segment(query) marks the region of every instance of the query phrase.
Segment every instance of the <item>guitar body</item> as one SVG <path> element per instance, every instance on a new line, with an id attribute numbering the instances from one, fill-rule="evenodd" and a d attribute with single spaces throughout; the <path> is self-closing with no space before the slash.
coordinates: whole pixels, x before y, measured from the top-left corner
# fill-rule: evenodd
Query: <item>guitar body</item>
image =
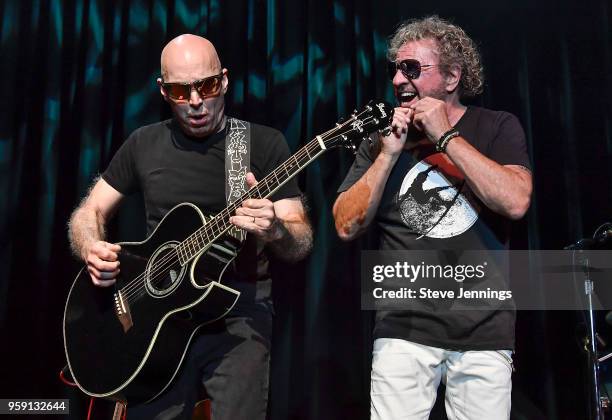
<path id="1" fill-rule="evenodd" d="M 149 238 L 139 243 L 120 243 L 122 249 L 119 256 L 120 272 L 114 287 L 103 288 L 93 285 L 87 269 L 82 269 L 71 287 L 64 312 L 64 344 L 69 367 L 77 385 L 86 393 L 92 396 L 125 401 L 134 404 L 152 400 L 166 388 L 177 373 L 192 338 L 201 326 L 225 316 L 235 304 L 240 293 L 219 283 L 220 277 L 236 255 L 240 242 L 228 235 L 214 242 L 201 254 L 182 265 L 178 259 L 176 246 L 205 224 L 207 218 L 192 204 L 181 204 L 172 209 L 162 220 Z"/>

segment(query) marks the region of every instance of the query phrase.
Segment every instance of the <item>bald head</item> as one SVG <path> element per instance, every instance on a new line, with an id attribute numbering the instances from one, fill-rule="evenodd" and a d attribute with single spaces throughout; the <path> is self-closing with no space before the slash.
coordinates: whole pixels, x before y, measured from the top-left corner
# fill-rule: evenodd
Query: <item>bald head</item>
<path id="1" fill-rule="evenodd" d="M 190 34 L 183 34 L 170 41 L 164 48 L 161 55 L 161 72 L 162 78 L 157 79 L 161 94 L 172 110 L 175 118 L 183 132 L 189 136 L 196 138 L 204 138 L 223 129 L 225 125 L 224 100 L 228 87 L 227 69 L 223 69 L 216 51 L 212 43 L 203 37 Z M 170 93 L 172 86 L 167 84 L 174 84 L 174 91 L 179 90 L 179 96 L 174 96 Z M 185 87 L 190 91 L 187 95 Z M 208 79 L 207 83 L 202 79 Z"/>
<path id="2" fill-rule="evenodd" d="M 221 73 L 221 64 L 215 48 L 211 42 L 202 37 L 190 34 L 183 34 L 170 41 L 164 48 L 161 55 L 161 72 L 164 82 L 188 82 Z"/>

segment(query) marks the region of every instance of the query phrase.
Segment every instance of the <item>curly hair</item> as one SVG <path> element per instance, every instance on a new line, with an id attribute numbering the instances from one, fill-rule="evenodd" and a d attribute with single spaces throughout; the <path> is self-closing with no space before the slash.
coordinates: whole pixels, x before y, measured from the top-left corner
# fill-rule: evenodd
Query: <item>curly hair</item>
<path id="1" fill-rule="evenodd" d="M 461 69 L 461 77 L 459 85 L 461 97 L 472 97 L 482 93 L 484 81 L 483 69 L 479 52 L 475 43 L 462 29 L 435 15 L 420 19 L 410 20 L 402 23 L 390 38 L 387 57 L 391 61 L 396 61 L 397 54 L 400 47 L 407 42 L 428 39 L 436 41 L 439 51 L 439 62 L 443 70 L 447 72 L 451 65 L 458 65 Z"/>

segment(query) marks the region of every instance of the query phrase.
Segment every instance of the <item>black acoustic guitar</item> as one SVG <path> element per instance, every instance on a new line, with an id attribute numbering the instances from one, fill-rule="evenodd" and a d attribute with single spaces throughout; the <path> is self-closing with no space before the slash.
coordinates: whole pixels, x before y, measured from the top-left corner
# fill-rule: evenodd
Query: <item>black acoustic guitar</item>
<path id="1" fill-rule="evenodd" d="M 188 203 L 179 204 L 166 214 L 154 231 L 145 241 L 136 243 L 122 242 L 119 257 L 121 271 L 113 288 L 94 287 L 86 268 L 81 269 L 69 292 L 65 308 L 63 328 L 65 352 L 69 368 L 77 385 L 87 395 L 137 404 L 153 400 L 168 387 L 179 369 L 190 342 L 199 327 L 223 317 L 233 308 L 240 293 L 220 283 L 221 276 L 238 252 L 241 242 L 232 235 L 229 218 L 245 199 L 268 197 L 326 150 L 338 146 L 355 147 L 372 132 L 389 126 L 393 110 L 387 103 L 370 103 L 366 107 L 332 129 L 316 137 L 232 204 L 212 218 L 206 218 L 196 206 Z"/>

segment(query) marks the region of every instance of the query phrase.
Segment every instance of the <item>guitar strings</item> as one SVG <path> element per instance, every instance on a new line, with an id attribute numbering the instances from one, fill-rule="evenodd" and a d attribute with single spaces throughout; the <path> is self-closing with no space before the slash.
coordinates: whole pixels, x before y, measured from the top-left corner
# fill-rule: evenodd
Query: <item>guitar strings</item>
<path id="1" fill-rule="evenodd" d="M 267 185 L 274 175 L 278 183 L 278 179 L 277 170 L 279 174 L 284 170 L 288 173 L 287 167 L 293 166 L 294 163 L 289 161 L 293 158 L 300 169 L 310 162 L 300 165 L 298 158 L 301 159 L 305 156 L 309 156 L 311 160 L 309 149 L 313 149 L 312 151 L 317 150 L 310 146 L 317 146 L 318 142 L 316 138 L 289 158 L 280 166 L 262 180 L 254 189 L 247 192 L 246 195 L 251 195 L 251 193 L 255 193 L 264 186 L 269 189 Z M 362 114 L 370 112 L 372 108 L 366 109 L 358 114 L 353 116 L 348 120 L 342 123 L 322 134 L 319 137 L 323 138 L 333 132 L 336 132 L 340 129 L 350 124 Z M 186 247 L 195 244 L 199 244 L 198 235 L 204 237 L 200 229 L 186 239 L 181 246 Z M 215 217 L 212 221 L 218 228 L 220 222 L 227 223 L 224 217 Z M 224 211 L 229 217 L 236 210 L 230 206 L 220 213 L 218 216 L 223 215 Z M 367 126 L 374 117 L 370 116 L 364 118 L 361 126 Z M 333 133 L 333 137 L 339 137 L 347 133 Z M 227 227 L 222 225 L 220 230 L 223 230 Z M 205 240 L 209 240 L 208 235 L 207 234 Z M 245 200 L 238 200 L 239 202 Z"/>
<path id="2" fill-rule="evenodd" d="M 213 238 L 221 235 L 232 225 L 228 225 L 224 217 L 220 217 L 226 212 L 228 216 L 234 213 L 239 205 L 238 203 L 233 203 L 220 213 L 208 223 L 205 224 L 206 229 L 202 232 L 202 227 L 184 241 L 182 246 L 188 250 L 191 246 L 196 250 L 196 245 L 201 245 L 198 236 L 208 241 L 209 237 L 208 231 L 217 229 L 217 232 L 212 234 Z M 174 252 L 170 252 L 156 263 L 149 272 L 153 275 L 150 278 L 151 282 L 155 282 L 161 275 L 165 275 L 167 270 L 181 260 L 178 257 L 178 248 L 173 248 Z M 128 301 L 138 298 L 139 292 L 143 290 L 140 280 L 145 276 L 146 272 L 137 277 L 120 290 Z M 257 184 L 257 188 L 245 194 L 249 198 L 256 195 L 262 196 L 259 190 L 264 190 L 271 191 L 269 184 L 272 180 L 272 176 L 264 178 L 261 182 Z M 299 164 L 297 160 L 310 155 L 308 148 L 310 144 L 295 155 L 297 164 L 300 168 L 304 166 Z M 278 183 L 278 174 L 274 175 Z M 196 252 L 194 256 L 200 253 Z M 237 200 L 240 202 L 245 200 Z"/>
<path id="3" fill-rule="evenodd" d="M 304 153 L 310 157 L 308 150 L 310 146 L 317 146 L 317 140 L 316 138 L 310 142 L 303 148 L 285 162 L 282 165 L 267 176 L 258 184 L 258 190 L 260 184 L 267 184 L 270 179 L 274 176 L 278 180 L 278 175 L 276 174 L 277 170 L 280 173 L 284 169 L 288 173 L 286 166 L 290 162 L 291 158 L 294 158 L 296 164 L 301 168 L 306 166 L 310 161 L 302 165 L 298 162 L 298 156 L 300 159 L 305 156 Z M 354 116 L 350 119 L 334 128 L 331 129 L 319 136 L 322 137 L 327 135 L 331 132 L 338 131 L 338 129 L 351 123 L 360 115 L 364 113 L 369 111 L 366 109 L 359 114 Z M 199 241 L 196 239 L 198 234 L 202 237 L 201 232 L 197 231 L 189 237 L 184 241 L 185 245 L 183 246 L 187 246 L 195 244 L 199 245 Z M 370 116 L 363 119 L 362 126 L 367 126 L 370 120 L 375 118 Z M 216 218 L 212 221 L 218 226 L 219 222 L 222 221 L 226 224 L 225 218 Z M 345 133 L 340 134 L 336 134 L 332 137 L 339 137 Z M 230 216 L 235 209 L 232 209 L 232 211 L 226 213 L 230 213 L 227 215 Z M 252 191 L 256 193 L 255 189 L 246 193 L 248 194 Z M 289 167 L 293 165 L 292 161 Z M 225 211 L 223 211 L 218 215 L 220 215 Z M 226 227 L 222 226 L 221 228 L 223 229 Z M 243 199 L 238 201 L 244 201 Z M 314 158 L 310 158 L 311 160 Z"/>
<path id="4" fill-rule="evenodd" d="M 278 174 L 272 173 L 257 184 L 257 188 L 248 192 L 243 199 L 229 206 L 208 223 L 204 225 L 205 229 L 200 228 L 184 241 L 181 245 L 189 251 L 192 246 L 194 250 L 200 247 L 200 237 L 206 242 L 212 242 L 208 236 L 212 236 L 213 240 L 222 235 L 231 226 L 224 216 L 225 212 L 229 217 L 240 206 L 240 202 L 253 196 L 266 197 L 278 184 Z M 174 248 L 174 254 L 170 253 L 159 261 L 152 271 L 153 275 L 151 278 L 152 283 L 159 279 L 159 275 L 165 275 L 168 269 L 176 264 L 178 256 L 178 248 Z M 319 151 L 315 154 L 317 141 L 311 142 L 294 155 L 295 163 L 300 169 L 306 166 L 307 162 L 300 164 L 300 160 L 307 156 L 312 161 L 312 154 L 318 155 L 324 150 Z M 127 288 L 126 296 L 128 300 L 137 298 L 147 292 L 138 283 L 131 288 Z M 280 173 L 284 167 L 289 165 L 281 165 L 278 169 Z M 207 232 L 211 230 L 215 233 L 211 235 Z M 272 183 L 274 177 L 276 182 Z M 293 162 L 289 166 L 294 166 Z M 199 252 L 194 253 L 196 256 Z"/>
<path id="5" fill-rule="evenodd" d="M 225 233 L 232 226 L 224 217 L 219 217 L 226 213 L 230 217 L 238 207 L 237 202 L 241 203 L 256 194 L 262 197 L 259 190 L 267 189 L 269 193 L 264 193 L 265 198 L 270 192 L 269 183 L 274 175 L 278 185 L 278 174 L 283 170 L 289 174 L 289 169 L 296 164 L 301 169 L 313 160 L 309 152 L 314 152 L 317 148 L 308 149 L 312 146 L 318 146 L 318 139 L 315 138 L 260 181 L 253 189 L 245 193 L 245 198 L 231 204 L 222 211 L 209 222 L 201 227 L 188 237 L 184 241 L 154 264 L 149 271 L 150 282 L 154 283 L 161 276 L 165 276 L 166 272 L 177 263 L 181 262 L 177 251 L 180 246 L 189 251 L 190 245 L 195 250 L 200 244 L 198 237 L 212 242 Z M 137 300 L 146 290 L 142 281 L 148 271 L 145 271 L 129 282 L 119 291 L 128 302 Z M 358 116 L 353 116 L 352 118 L 320 135 L 318 137 L 322 139 L 331 132 L 350 124 Z M 311 160 L 300 165 L 298 160 L 307 157 Z M 187 262 L 203 251 L 198 251 L 186 259 Z M 363 120 L 363 125 L 367 125 L 372 117 L 368 117 Z M 213 230 L 213 240 L 209 240 L 209 230 Z M 339 137 L 345 134 L 336 134 L 332 137 Z M 214 228 L 218 228 L 218 232 L 214 232 Z M 318 153 L 322 153 L 324 149 L 321 149 Z M 292 179 L 293 175 L 287 179 Z"/>
<path id="6" fill-rule="evenodd" d="M 188 247 L 201 244 L 197 236 L 204 238 L 203 233 L 206 233 L 206 239 L 208 239 L 208 235 L 206 231 L 216 227 L 220 231 L 214 236 L 220 236 L 231 227 L 223 217 L 219 217 L 225 212 L 230 216 L 236 210 L 237 206 L 228 206 L 225 210 L 218 214 L 211 222 L 206 224 L 191 235 L 178 246 Z M 278 184 L 278 176 L 275 171 L 282 172 L 283 168 L 288 174 L 287 165 L 289 168 L 295 164 L 289 161 L 293 158 L 300 169 L 311 162 L 306 162 L 301 166 L 298 160 L 306 156 L 312 160 L 308 148 L 317 145 L 317 140 L 316 138 L 299 151 L 261 181 L 257 185 L 257 187 L 245 194 L 251 198 L 249 193 L 259 192 L 260 186 L 269 189 L 268 184 L 274 174 Z M 150 271 L 150 279 L 152 283 L 159 279 L 160 275 L 165 275 L 167 270 L 180 261 L 177 251 L 178 247 L 158 261 Z M 142 295 L 143 287 L 141 280 L 145 277 L 146 271 L 131 281 L 119 291 L 125 290 L 125 296 L 128 301 L 137 299 Z M 338 127 L 331 129 L 319 136 L 322 137 L 332 131 L 336 131 L 343 126 L 339 125 Z M 188 261 L 200 252 L 196 252 L 194 255 L 190 256 L 187 260 Z M 344 126 L 353 121 L 349 120 L 343 124 Z M 364 120 L 366 125 L 369 117 Z M 342 134 L 338 134 L 333 137 L 338 137 Z M 220 221 L 224 224 L 219 226 Z"/>
<path id="7" fill-rule="evenodd" d="M 186 247 L 199 245 L 200 241 L 196 238 L 199 236 L 204 238 L 203 233 L 206 233 L 206 239 L 208 239 L 208 235 L 206 231 L 216 227 L 219 231 L 213 238 L 220 236 L 231 227 L 223 217 L 219 217 L 225 212 L 229 216 L 237 209 L 236 204 L 228 207 L 214 218 L 191 235 L 178 246 Z M 289 161 L 293 158 L 300 169 L 311 162 L 305 162 L 302 166 L 297 160 L 307 156 L 311 159 L 308 147 L 317 145 L 317 140 L 316 138 L 294 155 L 287 159 L 284 163 L 258 183 L 256 188 L 246 193 L 248 197 L 252 193 L 259 192 L 260 186 L 269 189 L 268 183 L 272 178 L 272 174 L 278 181 L 277 170 L 281 173 L 283 168 L 288 174 L 286 166 L 290 167 L 295 164 Z M 160 275 L 165 275 L 167 270 L 180 261 L 177 251 L 178 247 L 154 264 L 155 265 L 149 270 L 151 283 L 159 279 Z M 125 289 L 125 297 L 128 301 L 137 299 L 142 295 L 143 285 L 141 281 L 147 272 L 143 272 L 120 290 L 122 293 Z M 352 119 L 320 135 L 322 137 L 332 131 L 336 131 L 344 125 L 351 123 Z M 200 251 L 189 257 L 187 262 L 196 255 L 202 251 Z M 363 120 L 366 125 L 369 119 L 374 117 L 369 117 Z M 333 136 L 338 138 L 342 134 L 337 134 Z M 224 224 L 219 226 L 220 221 Z M 320 149 L 319 153 L 324 151 Z M 237 200 L 240 202 L 245 200 Z"/>
<path id="8" fill-rule="evenodd" d="M 204 225 L 209 231 L 215 228 L 219 231 L 212 234 L 213 237 L 222 235 L 230 226 L 224 226 L 223 219 L 224 221 L 223 213 L 230 215 L 237 209 L 238 205 L 233 203 L 221 212 L 214 218 Z M 169 269 L 173 265 L 178 261 L 176 257 L 178 257 L 177 248 L 174 248 L 174 255 L 169 253 L 157 262 L 149 272 L 153 275 L 150 281 L 154 281 L 160 277 L 157 274 L 165 274 L 165 270 Z M 209 241 L 209 233 L 199 229 L 186 239 L 181 245 L 189 250 L 190 246 L 195 248 L 195 244 L 199 245 L 200 241 L 198 237 Z M 121 290 L 125 298 L 130 299 L 135 295 L 130 292 L 142 290 L 139 282 L 144 276 L 146 272 L 138 276 L 125 286 Z M 278 183 L 278 175 L 274 171 L 257 184 L 257 188 L 250 191 L 244 195 L 251 196 L 257 195 L 258 190 L 266 190 L 270 191 L 270 182 L 274 176 Z M 316 145 L 316 143 L 311 142 L 294 155 L 297 165 L 301 168 L 304 164 L 301 165 L 297 160 L 309 155 L 317 149 L 311 147 Z M 290 157 L 284 164 L 276 169 L 281 172 L 289 161 Z M 291 162 L 291 167 L 295 164 Z M 245 200 L 238 200 L 239 202 Z"/>
<path id="9" fill-rule="evenodd" d="M 199 229 L 191 235 L 181 245 L 189 250 L 190 246 L 195 249 L 195 245 L 200 245 L 199 237 L 208 241 L 210 236 L 215 237 L 223 234 L 230 226 L 223 226 L 228 222 L 224 222 L 223 213 L 227 213 L 229 217 L 239 207 L 238 203 L 233 203 L 208 222 L 204 226 L 208 231 L 216 229 L 218 231 L 211 235 L 205 230 Z M 177 248 L 174 248 L 174 255 L 169 253 L 157 262 L 149 272 L 154 275 L 150 278 L 152 282 L 158 279 L 160 274 L 162 275 L 177 262 L 179 262 Z M 134 279 L 120 290 L 129 302 L 142 288 L 140 282 L 146 273 L 146 271 Z M 274 171 L 257 184 L 257 188 L 250 191 L 244 195 L 248 196 L 260 195 L 257 190 L 266 190 L 270 191 L 270 182 L 274 176 L 278 183 L 278 175 Z M 309 146 L 317 145 L 311 142 L 294 155 L 297 165 L 301 168 L 304 164 L 300 165 L 297 159 L 300 159 L 317 150 Z M 289 159 L 277 169 L 280 173 Z M 237 200 L 240 202 L 245 200 Z M 197 251 L 194 256 L 198 253 Z"/>

